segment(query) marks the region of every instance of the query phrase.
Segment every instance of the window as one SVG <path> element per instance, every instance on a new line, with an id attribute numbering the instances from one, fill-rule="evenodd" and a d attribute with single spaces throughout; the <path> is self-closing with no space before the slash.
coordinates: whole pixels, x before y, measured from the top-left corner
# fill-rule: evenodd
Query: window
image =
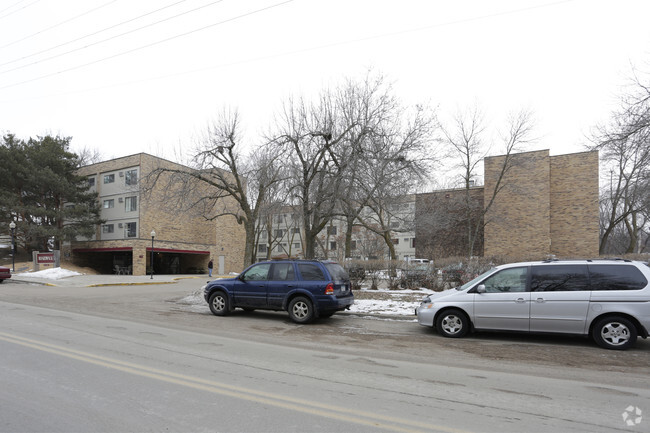
<path id="1" fill-rule="evenodd" d="M 336 250 L 337 249 L 337 245 L 336 241 L 331 241 L 330 244 L 330 248 L 328 249 L 332 250 Z"/>
<path id="2" fill-rule="evenodd" d="M 137 210 L 137 196 L 131 196 L 125 198 L 125 210 L 126 212 L 135 211 Z"/>
<path id="3" fill-rule="evenodd" d="M 321 281 L 325 279 L 322 271 L 317 265 L 309 263 L 298 263 L 298 269 L 304 280 L 311 281 Z"/>
<path id="4" fill-rule="evenodd" d="M 128 185 L 136 185 L 138 180 L 137 175 L 137 169 L 133 169 L 125 172 L 125 184 Z"/>
<path id="5" fill-rule="evenodd" d="M 131 223 L 126 223 L 125 232 L 125 237 L 135 237 L 137 236 L 136 227 L 136 223 L 134 222 L 129 222 Z"/>
<path id="6" fill-rule="evenodd" d="M 589 281 L 587 273 L 587 267 L 584 265 L 551 265 L 547 266 L 535 266 L 532 268 L 531 291 L 573 291 L 590 290 Z"/>
<path id="7" fill-rule="evenodd" d="M 114 225 L 112 224 L 104 224 L 106 225 L 102 225 L 102 233 L 114 233 Z"/>
<path id="8" fill-rule="evenodd" d="M 260 233 L 260 238 L 266 238 L 267 236 L 267 232 L 266 230 L 262 230 Z"/>
<path id="9" fill-rule="evenodd" d="M 399 239 L 397 238 L 393 239 L 392 240 L 393 245 L 399 245 Z"/>
<path id="10" fill-rule="evenodd" d="M 258 247 L 258 252 L 261 253 L 266 253 L 267 251 L 267 246 L 264 244 L 259 244 Z"/>
<path id="11" fill-rule="evenodd" d="M 416 239 L 414 238 L 411 239 L 411 243 L 410 247 L 412 248 L 415 248 L 416 244 Z"/>
<path id="12" fill-rule="evenodd" d="M 243 281 L 266 281 L 268 277 L 269 270 L 271 266 L 268 262 L 263 264 L 257 265 L 250 268 L 243 276 Z"/>
<path id="13" fill-rule="evenodd" d="M 277 281 L 295 280 L 295 272 L 292 263 L 274 263 L 273 266 L 270 280 Z"/>
<path id="14" fill-rule="evenodd" d="M 274 236 L 277 238 L 282 238 L 284 234 L 283 230 L 281 229 L 275 229 L 274 232 Z"/>
<path id="15" fill-rule="evenodd" d="M 356 240 L 352 240 L 350 246 L 351 250 L 356 250 L 357 248 L 357 242 Z"/>
<path id="16" fill-rule="evenodd" d="M 409 240 L 409 238 L 404 238 L 403 240 L 404 242 L 408 242 Z"/>
<path id="17" fill-rule="evenodd" d="M 591 280 L 591 286 L 592 290 L 639 290 L 645 287 L 648 282 L 644 276 L 635 266 L 627 265 L 589 265 L 589 273 Z"/>
<path id="18" fill-rule="evenodd" d="M 335 226 L 330 226 L 329 228 L 328 226 L 327 234 L 329 235 L 333 235 L 333 236 L 337 235 L 337 227 Z"/>
<path id="19" fill-rule="evenodd" d="M 391 222 L 390 227 L 393 228 L 399 228 L 399 222 Z"/>
<path id="20" fill-rule="evenodd" d="M 115 180 L 115 174 L 107 174 L 109 175 L 104 175 L 104 184 L 113 183 Z"/>
<path id="21" fill-rule="evenodd" d="M 292 234 L 300 234 L 300 228 L 292 228 L 291 231 L 292 229 Z"/>
<path id="22" fill-rule="evenodd" d="M 300 243 L 293 243 L 293 248 L 295 249 L 299 249 L 300 247 Z"/>
<path id="23" fill-rule="evenodd" d="M 105 200 L 103 201 L 103 205 L 104 209 L 114 208 L 114 200 L 112 199 L 108 199 L 110 200 Z"/>
<path id="24" fill-rule="evenodd" d="M 487 293 L 521 292 L 526 291 L 527 267 L 523 267 L 519 268 L 512 268 L 503 270 L 491 276 L 482 283 L 485 287 Z"/>
<path id="25" fill-rule="evenodd" d="M 274 217 L 274 222 L 278 224 L 281 224 L 285 222 L 285 215 L 283 214 L 279 214 Z"/>
<path id="26" fill-rule="evenodd" d="M 87 179 L 88 187 L 92 187 L 95 186 L 95 179 L 94 177 L 90 177 L 88 178 Z"/>

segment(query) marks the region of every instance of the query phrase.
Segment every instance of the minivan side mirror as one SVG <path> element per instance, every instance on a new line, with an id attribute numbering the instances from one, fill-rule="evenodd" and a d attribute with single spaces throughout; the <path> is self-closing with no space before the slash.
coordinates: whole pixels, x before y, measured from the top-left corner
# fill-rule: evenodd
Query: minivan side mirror
<path id="1" fill-rule="evenodd" d="M 486 292 L 486 288 L 484 284 L 481 284 L 477 286 L 476 291 L 478 293 L 484 293 Z"/>

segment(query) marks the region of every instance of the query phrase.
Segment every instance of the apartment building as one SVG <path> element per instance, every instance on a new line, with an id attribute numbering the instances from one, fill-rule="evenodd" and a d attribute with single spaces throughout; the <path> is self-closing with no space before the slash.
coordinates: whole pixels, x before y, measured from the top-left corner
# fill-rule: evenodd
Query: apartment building
<path id="1" fill-rule="evenodd" d="M 157 274 L 181 274 L 207 272 L 207 265 L 210 259 L 214 259 L 215 273 L 223 274 L 242 271 L 244 252 L 244 229 L 236 221 L 234 217 L 226 216 L 211 220 L 199 212 L 185 209 L 179 204 L 170 200 L 170 177 L 173 173 L 163 172 L 153 184 L 150 175 L 161 168 L 186 171 L 187 167 L 146 154 L 142 153 L 84 166 L 77 173 L 87 177 L 89 188 L 97 193 L 101 209 L 101 218 L 106 222 L 98 227 L 94 236 L 89 239 L 79 239 L 63 246 L 63 258 L 79 265 L 93 268 L 103 273 L 130 273 L 134 275 Z M 204 186 L 192 191 L 176 191 L 175 198 L 185 194 L 184 200 L 192 200 L 192 195 L 211 194 L 210 188 Z M 232 199 L 227 205 L 236 209 L 236 205 Z"/>

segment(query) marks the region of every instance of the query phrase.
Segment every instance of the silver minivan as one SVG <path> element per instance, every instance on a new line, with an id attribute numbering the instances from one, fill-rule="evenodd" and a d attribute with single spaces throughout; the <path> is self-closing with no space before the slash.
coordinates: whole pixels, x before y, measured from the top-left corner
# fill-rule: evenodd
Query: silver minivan
<path id="1" fill-rule="evenodd" d="M 650 266 L 634 260 L 583 260 L 512 263 L 495 267 L 460 287 L 427 296 L 415 310 L 420 325 L 434 327 L 445 337 L 463 337 L 471 330 L 490 330 L 547 333 L 561 333 L 591 336 L 596 343 L 607 349 L 626 349 L 634 344 L 638 335 L 647 339 L 650 326 Z"/>

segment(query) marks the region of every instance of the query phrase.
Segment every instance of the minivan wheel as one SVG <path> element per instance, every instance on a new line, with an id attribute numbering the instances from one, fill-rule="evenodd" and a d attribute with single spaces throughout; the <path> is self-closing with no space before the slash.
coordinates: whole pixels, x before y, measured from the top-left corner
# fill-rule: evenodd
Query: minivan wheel
<path id="1" fill-rule="evenodd" d="M 469 332 L 470 324 L 469 320 L 466 314 L 459 310 L 455 309 L 451 309 L 443 312 L 438 316 L 436 323 L 436 328 L 442 336 L 452 338 L 459 338 L 464 336 Z"/>
<path id="2" fill-rule="evenodd" d="M 229 304 L 227 296 L 223 291 L 217 291 L 210 296 L 209 301 L 209 305 L 211 312 L 215 315 L 220 316 L 224 316 L 229 314 Z"/>
<path id="3" fill-rule="evenodd" d="M 313 307 L 309 299 L 300 296 L 300 297 L 293 298 L 289 304 L 288 311 L 290 317 L 294 322 L 303 324 L 311 322 L 314 317 Z"/>
<path id="4" fill-rule="evenodd" d="M 606 349 L 620 350 L 624 350 L 632 346 L 636 342 L 637 336 L 637 330 L 633 323 L 624 317 L 614 316 L 610 316 L 599 320 L 594 326 L 592 330 L 592 337 L 597 344 Z"/>

